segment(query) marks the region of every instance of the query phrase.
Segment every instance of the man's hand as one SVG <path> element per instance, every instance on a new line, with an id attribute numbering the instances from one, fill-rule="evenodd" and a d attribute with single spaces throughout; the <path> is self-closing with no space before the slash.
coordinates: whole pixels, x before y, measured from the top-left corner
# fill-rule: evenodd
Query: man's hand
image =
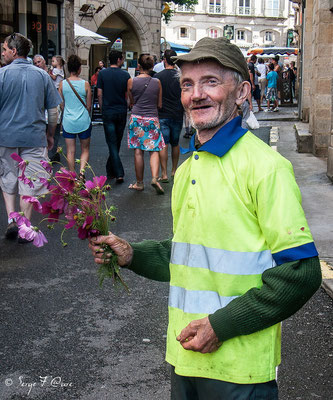
<path id="1" fill-rule="evenodd" d="M 94 259 L 97 264 L 102 264 L 105 262 L 109 261 L 108 254 L 104 252 L 103 243 L 109 245 L 118 257 L 118 265 L 122 267 L 129 265 L 131 263 L 133 256 L 133 250 L 129 243 L 125 240 L 116 236 L 110 232 L 108 236 L 100 236 L 93 238 L 89 238 L 89 248 L 91 249 Z"/>
<path id="2" fill-rule="evenodd" d="M 192 321 L 188 326 L 183 329 L 177 339 L 185 350 L 197 351 L 201 353 L 210 353 L 215 351 L 221 346 L 215 333 L 209 321 L 208 317 L 197 320 Z"/>
<path id="3" fill-rule="evenodd" d="M 53 136 L 51 136 L 47 135 L 47 146 L 48 150 L 51 150 L 53 148 L 54 144 L 54 140 Z"/>

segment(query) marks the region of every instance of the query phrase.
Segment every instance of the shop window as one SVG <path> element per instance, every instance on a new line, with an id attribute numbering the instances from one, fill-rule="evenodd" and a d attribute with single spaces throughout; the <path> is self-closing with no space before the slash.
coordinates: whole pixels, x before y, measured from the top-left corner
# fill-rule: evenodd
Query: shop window
<path id="1" fill-rule="evenodd" d="M 18 31 L 17 22 L 17 14 L 18 16 L 17 7 L 17 1 L 1 1 L 0 8 L 0 43 L 3 43 L 5 38 L 14 32 Z"/>
<path id="2" fill-rule="evenodd" d="M 238 30 L 237 33 L 237 40 L 242 41 L 246 40 L 245 39 L 245 31 L 243 30 Z"/>
<path id="3" fill-rule="evenodd" d="M 52 57 L 57 54 L 60 54 L 60 4 L 54 1 L 47 1 L 47 20 L 42 14 L 42 2 L 39 0 L 27 0 L 27 35 L 31 40 L 33 44 L 33 54 L 45 54 L 42 43 L 43 20 L 46 20 L 47 43 L 48 44 L 47 57 L 48 58 L 47 63 L 50 64 Z"/>
<path id="4" fill-rule="evenodd" d="M 210 0 L 209 5 L 209 13 L 212 13 L 221 14 L 222 12 L 221 0 Z"/>
<path id="5" fill-rule="evenodd" d="M 188 28 L 184 27 L 181 27 L 180 30 L 180 38 L 188 38 Z"/>
<path id="6" fill-rule="evenodd" d="M 240 15 L 249 15 L 250 13 L 250 0 L 239 0 L 239 6 L 238 11 Z"/>

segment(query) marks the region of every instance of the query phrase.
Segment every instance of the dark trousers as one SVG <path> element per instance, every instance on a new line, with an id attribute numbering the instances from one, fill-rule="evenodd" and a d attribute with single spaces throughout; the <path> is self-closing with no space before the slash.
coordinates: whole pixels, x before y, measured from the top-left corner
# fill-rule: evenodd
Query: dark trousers
<path id="1" fill-rule="evenodd" d="M 124 176 L 124 171 L 122 163 L 120 158 L 119 153 L 127 118 L 127 113 L 122 113 L 118 114 L 115 114 L 111 116 L 103 116 L 103 123 L 105 135 L 106 142 L 108 146 L 109 150 L 109 155 L 106 166 L 106 173 L 109 178 L 114 177 L 118 178 Z"/>
<path id="2" fill-rule="evenodd" d="M 171 400 L 278 400 L 278 390 L 276 380 L 264 383 L 254 384 L 238 384 L 211 379 L 203 378 L 186 377 L 175 374 L 173 366 L 171 372 Z"/>
<path id="3" fill-rule="evenodd" d="M 61 124 L 57 124 L 55 131 L 54 138 L 54 144 L 51 150 L 48 151 L 48 157 L 51 159 L 57 152 L 58 144 L 60 136 Z"/>

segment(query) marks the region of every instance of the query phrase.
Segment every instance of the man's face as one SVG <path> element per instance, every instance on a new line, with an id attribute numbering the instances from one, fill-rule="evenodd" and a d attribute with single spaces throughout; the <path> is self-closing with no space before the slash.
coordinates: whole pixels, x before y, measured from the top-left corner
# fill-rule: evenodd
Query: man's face
<path id="1" fill-rule="evenodd" d="M 206 61 L 201 63 L 183 63 L 181 67 L 181 76 L 180 83 L 182 91 L 181 96 L 181 100 L 184 108 L 193 126 L 199 131 L 216 128 L 217 130 L 226 123 L 230 121 L 236 115 L 237 107 L 236 101 L 238 89 L 231 72 L 222 68 L 216 61 Z"/>
<path id="2" fill-rule="evenodd" d="M 45 69 L 46 65 L 45 60 L 39 57 L 35 57 L 33 60 L 34 65 L 42 69 Z"/>
<path id="3" fill-rule="evenodd" d="M 16 58 L 17 52 L 15 48 L 11 49 L 8 47 L 7 42 L 4 42 L 3 47 L 2 56 L 6 65 L 10 64 Z"/>

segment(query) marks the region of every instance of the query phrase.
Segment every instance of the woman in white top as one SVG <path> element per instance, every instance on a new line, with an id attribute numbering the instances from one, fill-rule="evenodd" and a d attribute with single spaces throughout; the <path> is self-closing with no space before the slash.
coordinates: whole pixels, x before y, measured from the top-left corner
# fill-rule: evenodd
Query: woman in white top
<path id="1" fill-rule="evenodd" d="M 260 75 L 258 79 L 261 95 L 260 103 L 262 104 L 264 96 L 265 97 L 266 97 L 265 94 L 266 87 L 267 85 L 267 81 L 266 77 L 267 73 L 267 69 L 265 64 L 263 58 L 259 58 L 257 68 Z"/>

